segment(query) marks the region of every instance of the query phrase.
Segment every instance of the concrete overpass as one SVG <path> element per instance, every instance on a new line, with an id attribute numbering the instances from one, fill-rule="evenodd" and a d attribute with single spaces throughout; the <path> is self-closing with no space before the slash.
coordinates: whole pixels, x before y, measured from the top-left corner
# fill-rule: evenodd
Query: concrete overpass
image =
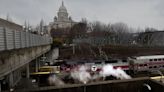
<path id="1" fill-rule="evenodd" d="M 44 36 L 39 35 L 30 33 L 28 32 L 13 30 L 6 28 L 0 27 L 0 91 L 1 92 L 1 89 L 4 89 L 4 87 L 12 88 L 13 87 L 18 83 L 22 76 L 22 72 L 25 73 L 26 77 L 29 78 L 30 68 L 29 70 L 29 65 L 31 61 L 34 61 L 35 69 L 37 71 L 39 65 L 42 58 L 41 57 L 43 56 L 50 50 L 52 42 L 52 38 L 46 35 Z"/>

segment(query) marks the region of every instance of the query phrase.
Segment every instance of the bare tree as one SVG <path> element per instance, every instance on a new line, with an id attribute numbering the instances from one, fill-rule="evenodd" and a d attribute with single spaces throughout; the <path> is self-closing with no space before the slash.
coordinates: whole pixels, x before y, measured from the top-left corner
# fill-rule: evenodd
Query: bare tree
<path id="1" fill-rule="evenodd" d="M 76 24 L 70 29 L 69 34 L 72 39 L 75 38 L 81 38 L 85 37 L 87 30 L 87 24 L 83 23 L 79 23 L 77 24 Z"/>
<path id="2" fill-rule="evenodd" d="M 128 28 L 127 24 L 123 23 L 114 23 L 116 24 L 112 24 L 111 27 L 112 31 L 115 32 L 116 36 L 116 43 L 119 44 L 128 44 L 131 36 L 129 26 Z"/>

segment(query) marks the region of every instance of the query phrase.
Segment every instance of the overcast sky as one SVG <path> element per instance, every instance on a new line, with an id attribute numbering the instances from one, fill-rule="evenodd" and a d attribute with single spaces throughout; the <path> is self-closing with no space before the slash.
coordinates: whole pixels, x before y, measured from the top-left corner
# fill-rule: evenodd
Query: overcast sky
<path id="1" fill-rule="evenodd" d="M 95 21 L 97 20 L 106 23 L 110 23 L 123 22 L 129 25 L 130 27 L 135 28 L 139 28 L 143 29 L 146 27 L 152 27 L 157 29 L 162 30 L 164 29 L 164 0 L 63 0 L 69 14 L 72 18 L 75 21 L 79 21 L 82 19 L 80 18 L 85 18 L 90 21 Z M 38 24 L 41 19 L 43 19 L 47 24 L 52 21 L 53 21 L 53 17 L 57 15 L 57 12 L 61 4 L 62 0 L 0 0 L 0 16 L 1 18 L 5 18 L 8 13 L 14 22 L 21 24 L 25 24 L 24 23 L 25 20 L 30 22 L 30 24 L 34 25 Z"/>

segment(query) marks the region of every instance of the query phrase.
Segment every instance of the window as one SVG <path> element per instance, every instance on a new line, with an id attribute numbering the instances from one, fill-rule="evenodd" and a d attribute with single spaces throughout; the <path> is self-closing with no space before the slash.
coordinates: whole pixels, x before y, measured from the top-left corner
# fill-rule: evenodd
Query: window
<path id="1" fill-rule="evenodd" d="M 157 66 L 154 66 L 154 68 L 157 68 Z"/>
<path id="2" fill-rule="evenodd" d="M 142 64 L 139 65 L 140 67 L 144 65 Z"/>
<path id="3" fill-rule="evenodd" d="M 122 62 L 127 62 L 127 60 L 122 60 Z"/>
<path id="4" fill-rule="evenodd" d="M 161 59 L 158 59 L 158 61 L 161 61 Z"/>
<path id="5" fill-rule="evenodd" d="M 153 61 L 153 59 L 149 59 L 149 61 Z"/>
<path id="6" fill-rule="evenodd" d="M 95 62 L 95 64 L 101 64 L 103 62 Z"/>
<path id="7" fill-rule="evenodd" d="M 157 61 L 157 59 L 154 59 L 154 61 Z"/>
<path id="8" fill-rule="evenodd" d="M 79 64 L 86 64 L 83 62 L 79 62 Z"/>
<path id="9" fill-rule="evenodd" d="M 105 61 L 105 63 L 117 63 L 119 61 L 115 60 L 108 60 L 110 61 Z"/>

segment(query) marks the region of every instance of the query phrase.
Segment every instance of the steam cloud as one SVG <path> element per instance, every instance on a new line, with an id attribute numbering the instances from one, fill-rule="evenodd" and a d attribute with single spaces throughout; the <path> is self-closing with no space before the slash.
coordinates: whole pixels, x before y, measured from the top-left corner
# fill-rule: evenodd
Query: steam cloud
<path id="1" fill-rule="evenodd" d="M 71 77 L 75 80 L 77 80 L 85 84 L 88 83 L 88 82 L 101 77 L 105 78 L 105 77 L 109 76 L 113 76 L 117 78 L 118 79 L 131 79 L 131 77 L 124 72 L 121 68 L 114 69 L 113 66 L 108 64 L 109 65 L 105 65 L 102 67 L 102 71 L 98 74 L 96 74 L 92 76 L 90 74 L 87 70 L 89 69 L 88 67 L 83 65 L 76 69 L 71 72 Z"/>
<path id="2" fill-rule="evenodd" d="M 91 69 L 87 66 L 83 65 L 82 65 L 78 67 L 71 71 L 70 75 L 74 80 L 75 81 L 81 82 L 81 83 L 85 84 L 89 82 L 90 81 L 92 81 L 96 79 L 108 77 L 106 76 L 112 76 L 117 78 L 118 79 L 131 79 L 131 77 L 124 72 L 121 68 L 114 69 L 113 66 L 108 64 L 109 65 L 105 65 L 101 68 L 103 69 L 98 73 L 94 73 L 96 74 L 91 75 L 90 71 L 87 71 Z M 56 76 L 55 75 L 51 75 L 53 76 L 50 76 L 48 80 L 49 80 L 50 85 L 54 85 L 58 86 L 66 84 Z"/>
<path id="3" fill-rule="evenodd" d="M 89 69 L 85 66 L 80 66 L 80 67 L 76 69 L 71 72 L 71 77 L 75 79 L 76 80 L 77 80 L 85 84 L 90 80 L 91 80 L 91 76 L 89 72 L 87 72 L 87 69 Z"/>
<path id="4" fill-rule="evenodd" d="M 55 75 L 51 75 L 48 79 L 50 85 L 60 86 L 66 84 L 64 82 Z"/>
<path id="5" fill-rule="evenodd" d="M 109 76 L 113 76 L 117 78 L 118 79 L 131 79 L 131 77 L 124 72 L 121 68 L 114 69 L 113 66 L 108 64 L 109 65 L 104 65 L 101 72 L 100 71 L 100 76 L 105 77 Z"/>

